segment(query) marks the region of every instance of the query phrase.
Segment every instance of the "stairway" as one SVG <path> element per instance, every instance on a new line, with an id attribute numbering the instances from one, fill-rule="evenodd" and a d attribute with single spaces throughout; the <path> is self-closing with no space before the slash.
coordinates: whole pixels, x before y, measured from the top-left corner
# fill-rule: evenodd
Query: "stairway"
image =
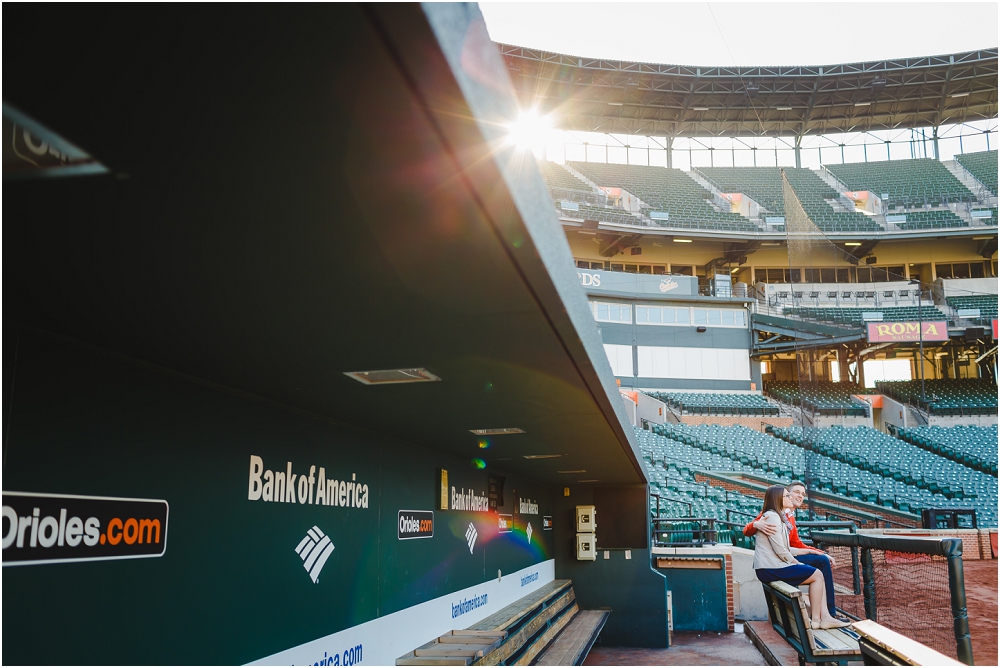
<path id="1" fill-rule="evenodd" d="M 989 206 L 995 206 L 996 196 L 991 193 L 986 187 L 960 164 L 954 160 L 944 161 L 941 163 L 967 188 L 981 200 L 992 197 L 995 202 Z"/>
<path id="2" fill-rule="evenodd" d="M 843 193 L 849 190 L 847 185 L 838 180 L 830 171 L 824 168 L 821 168 L 812 170 L 826 183 L 832 188 L 839 193 Z"/>

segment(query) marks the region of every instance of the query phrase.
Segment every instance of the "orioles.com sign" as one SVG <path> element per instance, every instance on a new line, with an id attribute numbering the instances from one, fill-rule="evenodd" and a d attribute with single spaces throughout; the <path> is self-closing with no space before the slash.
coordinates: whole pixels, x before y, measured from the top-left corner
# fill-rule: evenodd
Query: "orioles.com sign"
<path id="1" fill-rule="evenodd" d="M 946 321 L 926 321 L 920 322 L 867 323 L 868 342 L 917 342 L 921 340 L 926 341 L 946 341 L 949 337 Z"/>

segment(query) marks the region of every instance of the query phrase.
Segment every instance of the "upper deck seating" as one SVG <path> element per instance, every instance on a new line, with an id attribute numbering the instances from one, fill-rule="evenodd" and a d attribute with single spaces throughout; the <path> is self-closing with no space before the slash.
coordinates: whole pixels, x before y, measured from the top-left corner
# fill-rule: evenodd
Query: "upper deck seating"
<path id="1" fill-rule="evenodd" d="M 669 219 L 662 224 L 671 227 L 750 232 L 758 231 L 757 227 L 741 215 L 716 211 L 707 201 L 712 195 L 682 170 L 671 168 L 583 162 L 571 162 L 572 167 L 600 186 L 625 188 L 650 207 L 649 212 L 663 212 L 669 214 Z"/>
<path id="2" fill-rule="evenodd" d="M 887 195 L 889 199 L 883 198 L 883 202 L 889 206 L 936 206 L 955 201 L 967 201 L 975 197 L 940 161 L 930 158 L 918 158 L 905 160 L 827 165 L 827 169 L 851 190 L 869 190 L 878 196 Z"/>
<path id="3" fill-rule="evenodd" d="M 853 211 L 843 212 L 834 211 L 826 200 L 837 199 L 840 195 L 824 181 L 813 170 L 805 168 L 784 168 L 789 182 L 807 215 L 820 230 L 827 232 L 867 232 L 882 231 L 882 227 L 865 215 Z"/>
<path id="4" fill-rule="evenodd" d="M 989 189 L 993 194 L 997 196 L 998 176 L 998 150 L 992 150 L 983 152 L 969 153 L 955 156 L 956 161 Z"/>
<path id="5" fill-rule="evenodd" d="M 933 415 L 995 415 L 998 409 L 997 394 L 997 385 L 989 381 L 976 379 L 928 379 L 923 382 L 923 395 L 926 400 L 925 404 L 921 403 L 921 380 L 899 381 L 881 381 L 876 384 L 878 391 L 896 400 L 922 407 Z"/>
<path id="6" fill-rule="evenodd" d="M 932 211 L 912 211 L 906 213 L 906 221 L 902 223 L 895 223 L 899 228 L 907 230 L 926 229 L 938 229 L 968 227 L 969 223 L 955 214 L 948 210 L 936 210 Z"/>
<path id="7" fill-rule="evenodd" d="M 996 476 L 998 472 L 998 429 L 997 425 L 983 427 L 962 425 L 953 427 L 921 426 L 899 429 L 896 434 L 901 439 L 939 455 Z"/>
<path id="8" fill-rule="evenodd" d="M 821 415 L 867 416 L 870 406 L 856 399 L 850 395 L 864 392 L 857 384 L 845 382 L 823 382 L 770 381 L 765 385 L 766 392 L 781 400 L 794 405 L 801 405 Z"/>
<path id="9" fill-rule="evenodd" d="M 568 210 L 563 210 L 560 202 L 557 202 L 557 207 L 560 211 L 560 215 L 571 218 L 589 220 L 595 220 L 601 222 L 624 225 L 641 225 L 643 221 L 641 218 L 634 216 L 621 209 L 609 207 L 601 207 L 582 204 L 578 204 L 578 209 Z"/>
<path id="10" fill-rule="evenodd" d="M 683 413 L 709 415 L 779 415 L 779 408 L 761 395 L 748 393 L 662 393 L 654 392 L 649 394 Z"/>
<path id="11" fill-rule="evenodd" d="M 991 320 L 998 317 L 998 295 L 964 295 L 962 296 L 951 296 L 946 298 L 946 302 L 952 307 L 957 310 L 962 309 L 979 309 L 980 313 L 979 318 L 968 318 L 980 324 L 985 325 L 989 325 Z"/>
<path id="12" fill-rule="evenodd" d="M 544 160 L 539 160 L 537 163 L 544 181 L 550 189 L 557 188 L 573 191 L 578 191 L 587 193 L 591 193 L 593 189 L 588 184 L 581 180 L 557 163 Z"/>
<path id="13" fill-rule="evenodd" d="M 841 307 L 786 307 L 781 311 L 785 314 L 837 323 L 845 323 L 857 326 L 862 326 L 867 322 L 864 318 L 865 313 L 882 313 L 882 322 L 898 322 L 942 320 L 947 320 L 946 316 L 935 306 L 928 304 L 916 305 L 901 307 L 888 307 L 880 306 L 839 308 Z"/>
<path id="14" fill-rule="evenodd" d="M 764 207 L 770 216 L 784 216 L 784 204 L 783 187 L 779 167 L 705 167 L 697 169 L 703 174 L 724 193 L 744 193 Z"/>

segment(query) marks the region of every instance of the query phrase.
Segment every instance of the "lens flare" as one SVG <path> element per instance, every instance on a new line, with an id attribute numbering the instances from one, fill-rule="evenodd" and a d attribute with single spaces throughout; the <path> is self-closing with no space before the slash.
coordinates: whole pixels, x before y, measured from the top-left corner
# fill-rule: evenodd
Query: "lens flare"
<path id="1" fill-rule="evenodd" d="M 491 446 L 490 442 L 486 439 L 481 439 L 478 443 L 479 448 L 482 449 L 487 449 Z"/>
<path id="2" fill-rule="evenodd" d="M 472 465 L 477 469 L 486 469 L 486 462 L 482 459 L 476 458 L 471 460 Z"/>

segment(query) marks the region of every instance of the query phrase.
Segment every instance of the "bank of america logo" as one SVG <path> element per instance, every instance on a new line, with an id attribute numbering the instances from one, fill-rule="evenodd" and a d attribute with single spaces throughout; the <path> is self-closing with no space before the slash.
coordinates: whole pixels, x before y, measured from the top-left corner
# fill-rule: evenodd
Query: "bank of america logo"
<path id="1" fill-rule="evenodd" d="M 294 550 L 303 559 L 303 566 L 314 583 L 318 583 L 320 573 L 329 557 L 335 548 L 329 537 L 322 532 L 318 527 L 314 525 Z"/>
<path id="2" fill-rule="evenodd" d="M 466 537 L 468 545 L 470 550 L 470 554 L 472 554 L 474 545 L 478 536 L 476 529 L 473 523 L 470 523 L 466 532 Z"/>
<path id="3" fill-rule="evenodd" d="M 530 522 L 527 524 L 526 533 L 528 542 L 530 543 L 533 530 L 531 525 Z"/>

